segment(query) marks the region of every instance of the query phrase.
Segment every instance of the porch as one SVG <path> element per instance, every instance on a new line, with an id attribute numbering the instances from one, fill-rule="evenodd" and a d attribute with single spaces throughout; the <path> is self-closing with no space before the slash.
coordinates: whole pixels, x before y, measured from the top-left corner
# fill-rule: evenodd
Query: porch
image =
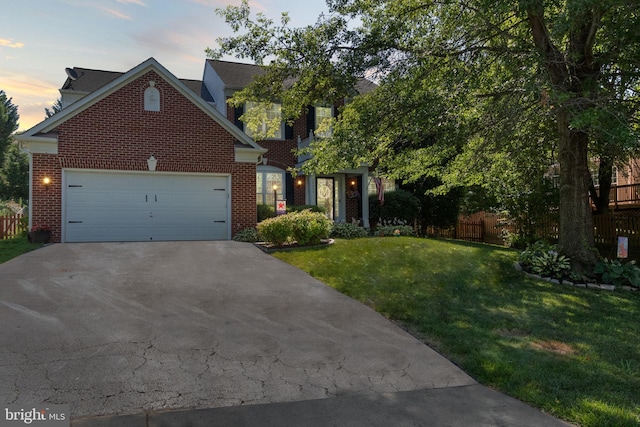
<path id="1" fill-rule="evenodd" d="M 304 194 L 305 204 L 323 206 L 329 218 L 336 222 L 351 222 L 357 219 L 364 228 L 369 228 L 369 209 L 368 194 L 369 172 L 368 167 L 363 166 L 356 169 L 341 170 L 335 173 L 318 175 L 298 176 L 296 180 L 304 180 Z M 316 137 L 311 131 L 307 139 L 298 138 L 298 151 L 307 148 Z M 297 168 L 301 167 L 303 163 L 312 157 L 307 154 L 298 155 Z"/>
<path id="2" fill-rule="evenodd" d="M 612 185 L 609 197 L 609 207 L 616 210 L 621 209 L 640 208 L 640 184 L 627 184 L 625 185 Z M 598 195 L 600 189 L 596 188 Z"/>

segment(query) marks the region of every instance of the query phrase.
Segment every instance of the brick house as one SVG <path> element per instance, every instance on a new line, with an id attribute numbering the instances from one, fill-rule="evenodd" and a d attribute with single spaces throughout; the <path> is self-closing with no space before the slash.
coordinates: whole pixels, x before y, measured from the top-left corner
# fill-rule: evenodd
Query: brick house
<path id="1" fill-rule="evenodd" d="M 30 226 L 45 224 L 51 228 L 55 242 L 181 240 L 230 239 L 237 231 L 256 224 L 255 190 L 256 166 L 266 151 L 219 113 L 201 82 L 179 80 L 154 59 L 149 59 L 126 73 L 109 73 L 80 69 L 67 70 L 69 77 L 61 90 L 63 110 L 16 137 L 30 157 Z"/>
<path id="2" fill-rule="evenodd" d="M 307 159 L 303 156 L 295 156 L 294 149 L 306 147 L 315 138 L 322 119 L 335 116 L 336 106 L 322 105 L 309 106 L 306 115 L 298 118 L 291 127 L 282 122 L 274 138 L 260 141 L 260 145 L 269 150 L 257 168 L 257 203 L 274 204 L 274 187 L 277 199 L 285 199 L 289 205 L 318 205 L 324 207 L 329 217 L 338 222 L 360 221 L 363 226 L 368 227 L 368 197 L 369 187 L 372 183 L 368 168 L 364 166 L 356 169 L 337 171 L 336 173 L 319 176 L 293 176 L 286 172 L 288 168 L 299 166 Z M 239 120 L 248 106 L 236 108 L 227 105 L 226 100 L 239 90 L 247 86 L 256 75 L 264 71 L 255 65 L 215 60 L 206 60 L 203 81 L 215 99 L 220 101 L 215 104 L 220 112 L 226 115 L 237 127 L 250 134 L 245 123 Z M 376 84 L 363 79 L 358 82 L 356 89 L 358 93 L 365 93 L 374 89 Z M 279 104 L 273 103 L 269 115 L 279 115 Z"/>
<path id="3" fill-rule="evenodd" d="M 68 78 L 60 90 L 63 110 L 16 137 L 30 160 L 29 226 L 46 225 L 52 229 L 54 242 L 182 240 L 226 240 L 244 228 L 256 225 L 258 203 L 274 203 L 274 190 L 278 199 L 286 199 L 289 205 L 316 204 L 324 206 L 331 219 L 348 222 L 355 217 L 368 227 L 367 185 L 370 181 L 366 167 L 323 176 L 291 176 L 286 169 L 298 165 L 306 159 L 294 156 L 293 150 L 310 142 L 320 117 L 334 114 L 334 107 L 314 106 L 291 127 L 283 125 L 274 139 L 255 142 L 239 118 L 244 110 L 228 106 L 226 100 L 262 70 L 257 66 L 221 61 L 206 60 L 203 81 L 178 79 L 152 57 L 125 73 L 79 68 L 67 69 Z M 359 86 L 361 92 L 373 89 L 373 83 L 362 81 Z"/>

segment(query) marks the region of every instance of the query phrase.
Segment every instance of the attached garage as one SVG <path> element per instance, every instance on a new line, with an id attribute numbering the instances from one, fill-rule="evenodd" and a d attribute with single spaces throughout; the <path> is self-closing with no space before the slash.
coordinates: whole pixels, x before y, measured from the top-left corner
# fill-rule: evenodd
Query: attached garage
<path id="1" fill-rule="evenodd" d="M 224 240 L 230 238 L 230 177 L 222 175 L 198 174 L 159 173 L 71 170 L 66 170 L 63 174 L 63 224 L 64 242 L 207 240 Z"/>

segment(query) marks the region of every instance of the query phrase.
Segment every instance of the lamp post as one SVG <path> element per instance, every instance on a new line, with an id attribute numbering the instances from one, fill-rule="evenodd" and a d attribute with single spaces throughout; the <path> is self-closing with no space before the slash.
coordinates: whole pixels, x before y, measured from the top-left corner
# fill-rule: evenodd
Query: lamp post
<path id="1" fill-rule="evenodd" d="M 274 213 L 277 214 L 277 188 L 278 188 L 276 184 L 274 184 L 272 188 L 273 188 L 274 196 Z"/>

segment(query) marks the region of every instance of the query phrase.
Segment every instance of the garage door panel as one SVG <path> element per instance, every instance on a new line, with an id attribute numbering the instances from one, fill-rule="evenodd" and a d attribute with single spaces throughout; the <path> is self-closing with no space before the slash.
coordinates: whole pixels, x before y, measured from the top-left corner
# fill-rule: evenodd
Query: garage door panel
<path id="1" fill-rule="evenodd" d="M 228 238 L 229 194 L 227 177 L 201 175 L 147 174 L 138 174 L 99 172 L 67 171 L 65 175 L 65 241 L 73 242 L 86 241 L 138 241 L 161 240 L 215 240 Z"/>

